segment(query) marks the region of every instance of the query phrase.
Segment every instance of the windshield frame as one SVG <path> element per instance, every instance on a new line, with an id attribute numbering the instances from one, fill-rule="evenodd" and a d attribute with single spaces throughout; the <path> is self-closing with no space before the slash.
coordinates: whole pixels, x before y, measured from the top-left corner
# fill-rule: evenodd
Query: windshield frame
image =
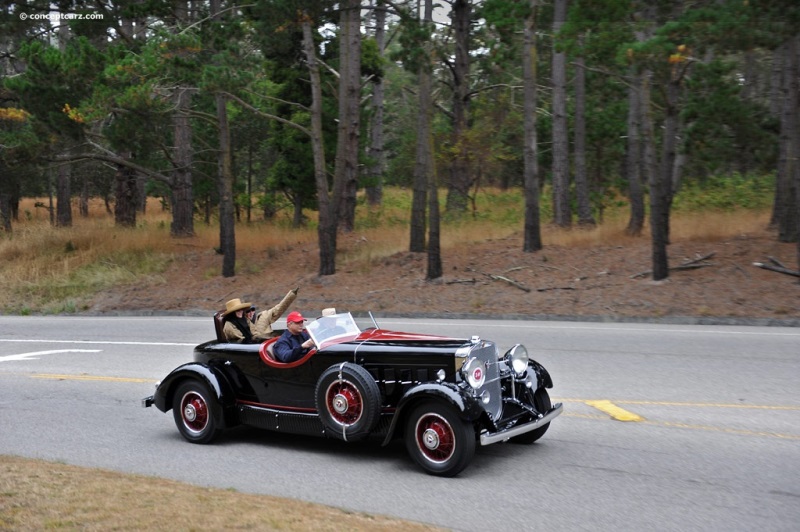
<path id="1" fill-rule="evenodd" d="M 316 345 L 318 350 L 330 345 L 351 341 L 358 337 L 362 332 L 349 312 L 321 317 L 307 324 L 305 328 Z"/>

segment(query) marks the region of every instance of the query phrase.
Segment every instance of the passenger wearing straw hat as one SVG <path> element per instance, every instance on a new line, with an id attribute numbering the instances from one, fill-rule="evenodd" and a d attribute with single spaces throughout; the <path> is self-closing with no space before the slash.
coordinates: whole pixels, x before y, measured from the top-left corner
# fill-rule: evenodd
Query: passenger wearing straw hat
<path id="1" fill-rule="evenodd" d="M 284 298 L 276 305 L 270 309 L 262 311 L 257 315 L 253 329 L 253 335 L 256 340 L 262 341 L 276 335 L 272 328 L 272 324 L 277 321 L 296 299 L 299 288 L 297 287 L 288 292 Z"/>
<path id="2" fill-rule="evenodd" d="M 224 320 L 223 333 L 227 341 L 237 343 L 252 343 L 253 339 L 253 331 L 251 327 L 251 321 L 244 315 L 246 310 L 250 309 L 253 304 L 243 302 L 237 297 L 226 302 L 226 309 L 222 316 Z"/>

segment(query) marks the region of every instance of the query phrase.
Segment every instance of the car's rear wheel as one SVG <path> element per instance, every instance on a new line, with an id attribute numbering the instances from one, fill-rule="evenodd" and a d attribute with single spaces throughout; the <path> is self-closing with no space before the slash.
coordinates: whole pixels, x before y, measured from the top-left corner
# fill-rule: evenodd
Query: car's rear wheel
<path id="1" fill-rule="evenodd" d="M 363 438 L 371 432 L 378 420 L 381 406 L 380 393 L 376 382 L 369 372 L 359 365 L 347 363 L 333 365 L 325 370 L 318 380 L 315 392 L 316 403 L 320 418 L 329 435 L 347 441 L 355 441 Z"/>
<path id="2" fill-rule="evenodd" d="M 182 383 L 177 387 L 173 396 L 173 414 L 176 425 L 182 436 L 190 442 L 204 444 L 210 442 L 218 436 L 222 429 L 218 427 L 219 411 L 220 407 L 206 385 L 198 380 L 189 380 Z"/>
<path id="3" fill-rule="evenodd" d="M 548 423 L 531 431 L 512 438 L 509 440 L 514 443 L 527 444 L 533 443 L 542 437 L 547 431 L 549 427 L 549 423 Z M 534 404 L 538 412 L 544 414 L 552 407 L 548 392 L 545 388 L 538 388 L 534 394 Z"/>
<path id="4" fill-rule="evenodd" d="M 416 407 L 407 419 L 405 434 L 406 447 L 410 455 L 427 473 L 438 476 L 451 477 L 461 472 L 470 462 L 474 456 L 476 444 L 475 433 L 472 425 L 461 418 L 453 407 L 442 403 L 430 402 Z"/>

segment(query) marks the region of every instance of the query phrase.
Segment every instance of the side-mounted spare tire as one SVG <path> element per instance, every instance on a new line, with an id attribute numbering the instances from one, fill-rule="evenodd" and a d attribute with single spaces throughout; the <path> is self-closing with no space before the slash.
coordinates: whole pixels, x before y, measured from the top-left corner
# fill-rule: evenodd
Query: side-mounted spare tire
<path id="1" fill-rule="evenodd" d="M 355 441 L 366 437 L 374 428 L 380 415 L 381 404 L 379 387 L 368 371 L 359 365 L 345 362 L 328 367 L 318 379 L 315 391 L 316 407 L 327 434 L 345 441 Z"/>

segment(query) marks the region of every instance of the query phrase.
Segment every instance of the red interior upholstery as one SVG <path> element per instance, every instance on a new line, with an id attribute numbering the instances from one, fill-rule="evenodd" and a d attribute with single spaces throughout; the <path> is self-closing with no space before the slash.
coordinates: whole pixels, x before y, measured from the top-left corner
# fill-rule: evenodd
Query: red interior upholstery
<path id="1" fill-rule="evenodd" d="M 287 363 L 281 362 L 276 359 L 271 349 L 277 341 L 279 337 L 274 337 L 263 342 L 260 347 L 259 352 L 262 361 L 269 366 L 281 368 L 292 368 L 301 365 L 316 353 L 316 349 L 312 349 L 304 356 L 299 360 Z"/>

